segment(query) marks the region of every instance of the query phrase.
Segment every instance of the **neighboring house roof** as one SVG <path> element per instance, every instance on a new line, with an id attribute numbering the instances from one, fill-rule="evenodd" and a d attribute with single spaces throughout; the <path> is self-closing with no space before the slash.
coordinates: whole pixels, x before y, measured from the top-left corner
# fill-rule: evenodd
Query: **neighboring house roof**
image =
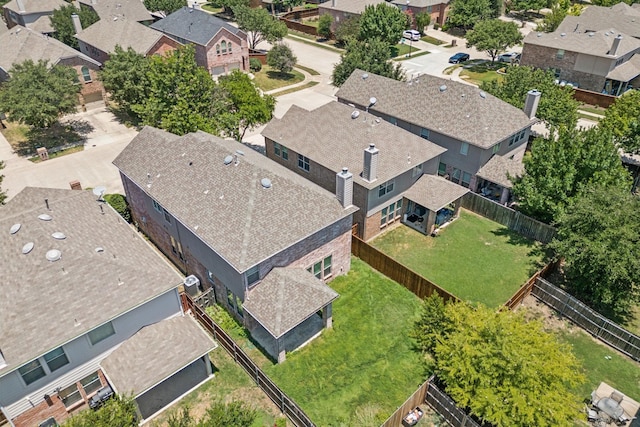
<path id="1" fill-rule="evenodd" d="M 615 68 L 606 75 L 607 79 L 615 80 L 625 82 L 629 81 L 640 75 L 640 53 L 636 53 L 630 59 L 619 66 Z"/>
<path id="2" fill-rule="evenodd" d="M 357 208 L 343 208 L 335 195 L 251 149 L 234 141 L 222 139 L 201 131 L 180 137 L 158 129 L 145 127 L 113 162 L 120 171 L 169 212 L 239 272 L 243 272 L 264 260 L 336 222 L 351 215 Z M 237 156 L 238 163 L 224 164 L 225 157 Z M 270 180 L 271 188 L 264 188 L 260 181 L 265 178 Z M 310 216 L 304 206 L 314 206 L 314 214 Z"/>
<path id="3" fill-rule="evenodd" d="M 141 0 L 79 0 L 80 4 L 93 9 L 101 19 L 107 19 L 112 20 L 115 18 L 123 18 L 133 21 L 151 21 L 152 17 L 150 13 L 145 7 Z"/>
<path id="4" fill-rule="evenodd" d="M 301 268 L 273 268 L 258 285 L 249 290 L 243 304 L 243 309 L 253 317 L 275 338 L 279 338 L 327 305 L 338 297 L 338 293 L 333 290 L 306 270 Z"/>
<path id="5" fill-rule="evenodd" d="M 622 2 L 610 7 L 590 5 L 578 16 L 566 16 L 559 26 L 556 31 L 569 33 L 572 32 L 585 32 L 605 30 L 614 27 L 618 30 L 633 37 L 640 38 L 640 9 L 632 7 Z"/>
<path id="6" fill-rule="evenodd" d="M 162 33 L 139 23 L 128 19 L 108 20 L 102 19 L 77 34 L 77 39 L 102 51 L 108 53 L 113 53 L 117 44 L 126 50 L 130 47 L 139 54 L 146 55 L 162 36 L 166 36 Z"/>
<path id="7" fill-rule="evenodd" d="M 8 31 L 0 34 L 0 67 L 9 71 L 13 65 L 29 60 L 36 62 L 40 60 L 45 60 L 54 65 L 63 59 L 78 57 L 97 66 L 102 65 L 98 62 L 74 49 L 55 39 L 39 33 L 31 29 L 20 26 L 15 26 Z"/>
<path id="8" fill-rule="evenodd" d="M 576 32 L 571 32 L 567 33 L 558 31 L 552 33 L 532 32 L 527 35 L 524 40 L 525 44 L 535 45 L 585 54 L 595 56 L 613 59 L 640 49 L 640 40 L 621 33 L 613 28 L 599 31 L 586 33 Z M 616 55 L 609 55 L 616 35 L 622 36 Z"/>
<path id="9" fill-rule="evenodd" d="M 510 176 L 514 178 L 518 176 L 522 176 L 524 172 L 524 165 L 521 161 L 502 156 L 495 155 L 483 166 L 480 169 L 476 174 L 478 176 L 506 188 L 512 188 L 512 183 L 508 177 Z"/>
<path id="10" fill-rule="evenodd" d="M 56 30 L 52 26 L 49 14 L 38 18 L 32 23 L 26 25 L 33 30 L 45 34 L 52 33 Z"/>
<path id="11" fill-rule="evenodd" d="M 375 5 L 387 2 L 384 0 L 329 0 L 318 5 L 318 9 L 325 9 L 332 10 L 354 14 L 362 14 L 367 6 Z"/>
<path id="12" fill-rule="evenodd" d="M 304 110 L 300 107 L 293 105 L 281 119 L 273 119 L 263 131 L 262 135 L 307 157 L 336 173 L 341 171 L 343 167 L 348 167 L 354 176 L 354 182 L 368 189 L 376 188 L 382 183 L 444 153 L 445 149 L 429 141 L 380 119 L 376 120 L 375 115 L 360 112 L 357 118 L 352 118 L 353 108 L 337 102 L 331 102 L 311 111 Z M 377 179 L 370 183 L 361 177 L 364 163 L 364 150 L 373 142 L 379 150 Z"/>
<path id="13" fill-rule="evenodd" d="M 63 0 L 22 0 L 24 7 L 25 11 L 20 11 L 18 5 L 17 0 L 13 0 L 4 5 L 4 7 L 17 13 L 23 15 L 35 13 L 51 12 L 54 10 L 68 5 L 68 3 Z"/>
<path id="14" fill-rule="evenodd" d="M 369 105 L 371 96 L 378 101 L 368 110 L 374 114 L 378 112 L 486 149 L 528 127 L 533 123 L 523 111 L 473 86 L 428 75 L 422 75 L 409 82 L 398 81 L 356 69 L 335 94 L 339 99 L 365 106 Z"/>
<path id="15" fill-rule="evenodd" d="M 21 365 L 84 334 L 98 326 L 178 286 L 182 280 L 179 274 L 107 204 L 96 201 L 96 196 L 90 191 L 67 190 L 27 187 L 0 208 L 0 270 L 3 274 L 0 303 L 0 350 L 8 366 L 0 370 L 1 376 Z M 61 259 L 51 262 L 45 255 L 54 248 L 61 252 Z M 33 250 L 23 255 L 25 244 L 33 242 Z M 60 241 L 51 235 L 58 231 L 67 237 Z M 14 224 L 20 224 L 19 231 L 12 235 L 9 231 Z M 38 219 L 43 213 L 52 217 L 49 221 Z"/>
<path id="16" fill-rule="evenodd" d="M 151 25 L 151 27 L 166 34 L 204 46 L 208 45 L 218 32 L 224 28 L 233 34 L 238 36 L 243 39 L 246 39 L 246 34 L 237 28 L 227 23 L 221 19 L 201 10 L 185 7 L 183 7 L 161 20 Z"/>
<path id="17" fill-rule="evenodd" d="M 212 338 L 188 315 L 179 315 L 151 325 L 145 326 L 123 343 L 100 363 L 105 372 L 110 383 L 118 394 L 131 394 L 136 397 L 157 385 L 164 380 L 217 347 Z"/>
<path id="18" fill-rule="evenodd" d="M 423 206 L 431 211 L 436 212 L 454 202 L 470 191 L 468 189 L 445 179 L 439 176 L 424 174 L 405 192 L 404 197 Z"/>
<path id="19" fill-rule="evenodd" d="M 449 0 L 412 0 L 408 4 L 406 0 L 395 0 L 390 3 L 395 5 L 404 7 L 408 5 L 409 7 L 414 8 L 424 8 L 441 4 L 449 4 Z"/>

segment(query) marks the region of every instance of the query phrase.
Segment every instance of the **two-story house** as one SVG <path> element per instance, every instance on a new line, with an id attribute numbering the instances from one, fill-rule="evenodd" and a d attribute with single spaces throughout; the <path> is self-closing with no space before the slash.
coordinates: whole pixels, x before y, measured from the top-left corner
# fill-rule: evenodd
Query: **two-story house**
<path id="1" fill-rule="evenodd" d="M 16 427 L 32 427 L 44 422 L 61 422 L 73 413 L 86 407 L 90 398 L 104 387 L 135 397 L 142 419 L 146 418 L 210 377 L 212 371 L 208 353 L 216 345 L 194 320 L 183 314 L 177 287 L 182 281 L 182 276 L 168 263 L 108 205 L 88 191 L 67 190 L 27 187 L 0 208 L 0 223 L 3 235 L 0 241 L 0 268 L 4 274 L 0 293 L 0 425 L 7 424 Z"/>
<path id="2" fill-rule="evenodd" d="M 149 11 L 144 7 L 144 2 L 137 0 L 78 0 L 80 8 L 85 8 L 93 10 L 99 17 L 102 20 L 126 19 L 130 21 L 138 22 L 145 25 L 149 25 L 153 22 L 153 18 Z"/>
<path id="3" fill-rule="evenodd" d="M 196 276 L 207 289 L 214 288 L 216 300 L 246 325 L 252 335 L 275 360 L 284 361 L 287 351 L 293 350 L 332 324 L 331 302 L 338 296 L 325 282 L 350 270 L 350 258 L 352 214 L 358 209 L 349 202 L 341 203 L 336 196 L 262 155 L 238 143 L 201 132 L 178 136 L 146 126 L 113 162 L 119 169 L 134 220 L 139 228 L 186 274 Z"/>
<path id="4" fill-rule="evenodd" d="M 331 30 L 334 32 L 340 25 L 351 18 L 358 17 L 364 12 L 367 6 L 375 6 L 382 3 L 386 3 L 386 0 L 328 0 L 318 5 L 319 16 L 330 15 L 332 18 Z"/>
<path id="5" fill-rule="evenodd" d="M 448 0 L 394 0 L 390 2 L 395 5 L 405 12 L 409 11 L 414 17 L 418 14 L 423 13 L 428 13 L 430 16 L 432 24 L 436 24 L 442 26 L 446 21 L 449 10 L 450 9 Z"/>
<path id="6" fill-rule="evenodd" d="M 402 82 L 356 69 L 336 93 L 339 102 L 352 105 L 361 110 L 366 110 L 386 121 L 431 141 L 447 150 L 440 157 L 438 174 L 473 191 L 477 190 L 477 171 L 495 155 L 522 160 L 532 125 L 537 122 L 535 115 L 541 92 L 529 91 L 523 111 L 473 86 L 428 75 L 422 75 L 407 82 Z"/>
<path id="7" fill-rule="evenodd" d="M 64 0 L 11 0 L 3 6 L 3 15 L 8 28 L 11 28 L 17 25 L 30 28 L 39 33 L 48 34 L 54 31 L 50 21 L 50 17 L 54 10 L 67 5 Z"/>
<path id="8" fill-rule="evenodd" d="M 195 48 L 195 55 L 197 64 L 204 67 L 214 76 L 225 74 L 237 69 L 247 71 L 249 67 L 249 54 L 247 36 L 245 32 L 204 11 L 187 7 L 183 7 L 161 20 L 151 25 L 152 28 L 165 34 L 183 44 L 193 44 Z"/>

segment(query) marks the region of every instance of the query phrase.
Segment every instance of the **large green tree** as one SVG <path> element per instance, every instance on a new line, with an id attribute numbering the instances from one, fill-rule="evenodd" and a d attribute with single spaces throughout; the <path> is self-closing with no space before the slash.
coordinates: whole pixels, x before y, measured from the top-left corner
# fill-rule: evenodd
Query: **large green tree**
<path id="1" fill-rule="evenodd" d="M 573 89 L 555 84 L 555 76 L 549 71 L 527 67 L 507 67 L 505 78 L 501 81 L 484 82 L 480 85 L 482 89 L 518 108 L 523 108 L 528 90 L 537 89 L 542 93 L 536 115 L 540 119 L 546 123 L 549 127 L 558 128 L 564 127 L 569 128 L 575 128 L 577 121 L 577 112 L 578 102 L 573 99 Z"/>
<path id="2" fill-rule="evenodd" d="M 581 413 L 582 406 L 581 399 L 571 391 L 584 381 L 580 365 L 568 345 L 560 343 L 556 336 L 545 331 L 541 321 L 526 321 L 523 313 L 514 313 L 510 311 L 498 311 L 482 306 L 472 307 L 464 303 L 436 304 L 426 302 L 431 305 L 424 310 L 436 314 L 439 324 L 435 327 L 425 315 L 416 325 L 415 336 L 424 332 L 432 336 L 435 343 L 430 343 L 436 374 L 443 382 L 447 393 L 462 407 L 492 425 L 498 427 L 572 426 Z"/>
<path id="3" fill-rule="evenodd" d="M 467 47 L 474 47 L 481 51 L 485 51 L 492 58 L 492 63 L 498 55 L 510 47 L 520 43 L 523 37 L 515 23 L 511 22 L 507 22 L 497 19 L 480 21 L 474 25 L 473 30 L 466 33 Z"/>
<path id="4" fill-rule="evenodd" d="M 605 118 L 599 122 L 599 126 L 612 132 L 616 143 L 627 152 L 636 154 L 640 152 L 640 140 L 638 130 L 640 126 L 640 91 L 632 90 L 617 98 L 615 102 L 605 111 Z"/>
<path id="5" fill-rule="evenodd" d="M 562 129 L 557 137 L 553 134 L 547 138 L 539 138 L 534 141 L 530 154 L 524 157 L 525 173 L 514 182 L 513 191 L 518 200 L 519 208 L 525 214 L 547 223 L 556 223 L 561 221 L 562 216 L 567 210 L 571 200 L 582 191 L 593 186 L 607 186 L 630 190 L 630 177 L 623 165 L 610 133 L 597 128 L 584 131 L 574 129 Z"/>
<path id="6" fill-rule="evenodd" d="M 267 54 L 267 64 L 271 67 L 278 70 L 281 73 L 288 73 L 292 71 L 297 61 L 297 59 L 288 45 L 284 43 L 276 43 Z"/>
<path id="7" fill-rule="evenodd" d="M 236 20 L 240 29 L 247 33 L 249 49 L 256 49 L 257 45 L 263 41 L 273 43 L 281 40 L 288 32 L 286 25 L 269 14 L 266 9 L 260 8 L 251 8 L 247 6 L 236 6 L 233 9 Z"/>
<path id="8" fill-rule="evenodd" d="M 336 43 L 342 46 L 347 44 L 349 41 L 357 38 L 359 33 L 360 26 L 359 22 L 360 20 L 360 16 L 352 16 L 341 22 L 336 24 L 336 28 L 334 34 L 336 41 Z"/>
<path id="9" fill-rule="evenodd" d="M 76 84 L 78 74 L 72 68 L 58 65 L 49 67 L 47 61 L 40 60 L 36 63 L 28 59 L 22 63 L 16 64 L 9 70 L 10 80 L 0 85 L 0 111 L 7 113 L 9 120 L 29 125 L 38 128 L 47 128 L 57 121 L 62 115 L 75 112 L 78 99 L 79 85 Z"/>
<path id="10" fill-rule="evenodd" d="M 107 401 L 103 406 L 96 410 L 88 410 L 80 412 L 65 421 L 63 425 L 65 427 L 136 427 L 138 424 L 136 408 L 135 402 L 132 398 L 115 396 Z"/>
<path id="11" fill-rule="evenodd" d="M 446 25 L 450 27 L 459 27 L 465 29 L 470 29 L 478 22 L 489 19 L 495 18 L 499 15 L 499 11 L 494 10 L 493 3 L 489 0 L 454 0 L 451 4 L 451 9 L 448 15 L 448 20 Z"/>
<path id="12" fill-rule="evenodd" d="M 100 79 L 103 83 L 105 88 L 110 94 L 112 100 L 117 103 L 119 108 L 130 114 L 134 114 L 132 110 L 132 106 L 144 103 L 147 96 L 147 89 L 149 85 L 147 77 L 149 70 L 149 60 L 129 47 L 125 52 L 118 44 L 114 51 L 110 56 L 109 60 L 105 62 L 103 69 L 100 73 Z"/>
<path id="13" fill-rule="evenodd" d="M 387 43 L 377 39 L 373 39 L 366 42 L 351 39 L 348 43 L 345 51 L 341 56 L 341 61 L 334 68 L 332 78 L 334 86 L 341 86 L 356 68 L 376 74 L 398 80 L 404 80 L 404 73 L 399 63 L 393 63 L 390 59 L 390 48 Z"/>
<path id="14" fill-rule="evenodd" d="M 76 31 L 72 21 L 71 15 L 76 14 L 79 16 L 82 28 L 84 29 L 91 25 L 99 20 L 99 17 L 93 9 L 83 7 L 79 9 L 70 3 L 69 5 L 55 9 L 50 17 L 51 24 L 55 31 L 54 37 L 67 45 L 76 49 L 79 49 L 78 41 L 75 37 Z"/>
<path id="15" fill-rule="evenodd" d="M 172 13 L 187 5 L 187 0 L 144 0 L 144 6 L 150 11 L 154 12 L 159 11 L 163 12 L 167 15 Z"/>
<path id="16" fill-rule="evenodd" d="M 587 189 L 577 196 L 559 218 L 560 225 L 557 236 L 551 245 L 559 257 L 564 259 L 564 271 L 573 295 L 583 300 L 595 308 L 610 313 L 623 314 L 640 301 L 640 200 L 626 189 L 615 187 L 595 187 Z"/>
<path id="17" fill-rule="evenodd" d="M 377 39 L 383 41 L 389 46 L 396 45 L 402 37 L 402 33 L 407 27 L 407 16 L 398 8 L 383 2 L 376 5 L 370 5 L 366 6 L 364 11 L 361 15 L 359 22 L 359 30 L 358 39 L 362 41 L 369 41 L 373 39 Z"/>

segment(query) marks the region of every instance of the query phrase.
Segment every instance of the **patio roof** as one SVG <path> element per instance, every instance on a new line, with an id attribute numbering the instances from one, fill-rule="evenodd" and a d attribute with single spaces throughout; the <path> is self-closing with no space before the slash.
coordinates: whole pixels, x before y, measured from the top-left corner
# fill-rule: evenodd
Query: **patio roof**
<path id="1" fill-rule="evenodd" d="M 623 82 L 627 82 L 640 75 L 640 54 L 636 54 L 630 58 L 630 60 L 613 69 L 613 70 L 608 73 L 606 77 L 609 79 Z"/>
<path id="2" fill-rule="evenodd" d="M 183 315 L 164 320 L 143 328 L 126 341 L 101 362 L 101 366 L 105 372 L 109 381 L 118 393 L 131 393 L 137 397 L 217 347 L 212 338 L 189 315 Z"/>
<path id="3" fill-rule="evenodd" d="M 444 207 L 457 200 L 470 191 L 468 189 L 438 176 L 424 174 L 409 190 L 405 192 L 404 197 L 421 205 L 432 211 L 436 212 Z"/>
<path id="4" fill-rule="evenodd" d="M 524 164 L 520 161 L 497 155 L 491 158 L 485 165 L 480 168 L 476 174 L 479 177 L 492 182 L 506 188 L 512 188 L 512 183 L 507 176 L 521 176 L 524 172 Z"/>
<path id="5" fill-rule="evenodd" d="M 257 321 L 275 338 L 279 338 L 340 296 L 335 291 L 304 269 L 300 268 L 274 268 L 259 284 L 247 292 L 242 308 Z"/>

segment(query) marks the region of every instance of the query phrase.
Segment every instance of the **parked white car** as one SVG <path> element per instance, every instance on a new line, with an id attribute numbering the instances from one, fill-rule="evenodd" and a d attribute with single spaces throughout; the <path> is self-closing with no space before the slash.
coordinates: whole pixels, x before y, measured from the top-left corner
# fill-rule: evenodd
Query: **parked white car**
<path id="1" fill-rule="evenodd" d="M 420 33 L 416 30 L 405 30 L 403 33 L 403 37 L 404 39 L 408 39 L 413 41 L 417 41 L 421 39 Z"/>

